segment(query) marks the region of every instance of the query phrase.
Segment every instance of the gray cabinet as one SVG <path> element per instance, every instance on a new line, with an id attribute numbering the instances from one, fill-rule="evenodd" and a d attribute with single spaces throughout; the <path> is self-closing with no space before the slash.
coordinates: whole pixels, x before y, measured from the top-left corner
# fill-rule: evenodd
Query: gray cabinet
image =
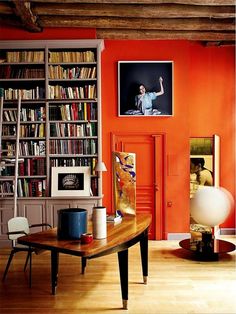
<path id="1" fill-rule="evenodd" d="M 47 198 L 19 199 L 17 202 L 18 212 L 19 216 L 24 216 L 28 218 L 30 224 L 45 223 L 49 223 L 53 227 L 57 227 L 57 211 L 61 209 L 72 208 L 82 208 L 88 210 L 88 218 L 90 221 L 92 213 L 93 206 L 98 206 L 101 197 L 85 198 L 55 198 Z M 10 245 L 6 234 L 7 230 L 7 221 L 13 217 L 13 201 L 8 199 L 4 199 L 6 200 L 1 200 L 2 206 L 0 209 L 0 247 L 6 247 Z M 41 231 L 41 228 L 34 228 L 34 232 Z"/>

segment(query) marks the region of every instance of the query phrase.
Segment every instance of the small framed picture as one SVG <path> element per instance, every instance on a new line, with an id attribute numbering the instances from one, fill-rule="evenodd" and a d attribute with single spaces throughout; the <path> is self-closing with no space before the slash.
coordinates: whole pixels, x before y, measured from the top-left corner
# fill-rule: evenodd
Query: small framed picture
<path id="1" fill-rule="evenodd" d="M 173 61 L 118 61 L 118 116 L 122 117 L 127 116 L 143 117 L 144 116 L 158 117 L 163 116 L 173 116 Z"/>
<path id="2" fill-rule="evenodd" d="M 51 196 L 90 196 L 90 167 L 52 167 L 51 186 Z"/>

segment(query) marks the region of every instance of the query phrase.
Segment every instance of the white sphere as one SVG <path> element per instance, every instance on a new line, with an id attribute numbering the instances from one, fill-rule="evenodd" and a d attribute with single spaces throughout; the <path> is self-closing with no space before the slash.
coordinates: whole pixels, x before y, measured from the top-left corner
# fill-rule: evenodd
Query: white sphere
<path id="1" fill-rule="evenodd" d="M 190 207 L 191 215 L 196 222 L 200 224 L 209 226 L 213 227 L 222 223 L 223 223 L 229 214 L 232 207 L 233 198 L 229 192 L 224 189 L 220 188 L 212 187 L 205 187 L 198 189 L 195 195 L 191 200 Z"/>

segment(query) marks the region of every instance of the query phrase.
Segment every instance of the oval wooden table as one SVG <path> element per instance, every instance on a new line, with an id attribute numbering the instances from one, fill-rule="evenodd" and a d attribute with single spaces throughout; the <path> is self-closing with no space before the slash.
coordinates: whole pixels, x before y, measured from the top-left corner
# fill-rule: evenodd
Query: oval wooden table
<path id="1" fill-rule="evenodd" d="M 148 268 L 148 229 L 151 223 L 151 214 L 138 214 L 135 216 L 125 215 L 120 223 L 116 224 L 112 223 L 107 223 L 107 236 L 105 239 L 99 240 L 94 239 L 92 243 L 88 244 L 81 244 L 79 240 L 58 240 L 56 228 L 24 236 L 19 238 L 18 242 L 25 245 L 51 251 L 51 278 L 52 294 L 55 296 L 56 292 L 58 275 L 59 253 L 74 255 L 82 257 L 82 273 L 84 273 L 87 259 L 96 258 L 114 253 L 118 253 L 118 257 L 121 289 L 124 310 L 128 308 L 128 248 L 139 242 L 140 243 L 143 279 L 144 283 L 147 284 Z M 88 232 L 91 232 L 91 225 L 89 222 Z"/>

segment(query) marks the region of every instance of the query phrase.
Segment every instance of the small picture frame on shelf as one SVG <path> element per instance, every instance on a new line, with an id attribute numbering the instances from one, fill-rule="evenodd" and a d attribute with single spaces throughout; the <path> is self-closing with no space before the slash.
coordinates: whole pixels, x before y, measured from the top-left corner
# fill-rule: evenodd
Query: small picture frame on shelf
<path id="1" fill-rule="evenodd" d="M 51 184 L 51 196 L 90 196 L 90 167 L 52 167 Z"/>
<path id="2" fill-rule="evenodd" d="M 173 116 L 173 61 L 118 61 L 118 116 L 123 117 L 162 117 Z"/>

